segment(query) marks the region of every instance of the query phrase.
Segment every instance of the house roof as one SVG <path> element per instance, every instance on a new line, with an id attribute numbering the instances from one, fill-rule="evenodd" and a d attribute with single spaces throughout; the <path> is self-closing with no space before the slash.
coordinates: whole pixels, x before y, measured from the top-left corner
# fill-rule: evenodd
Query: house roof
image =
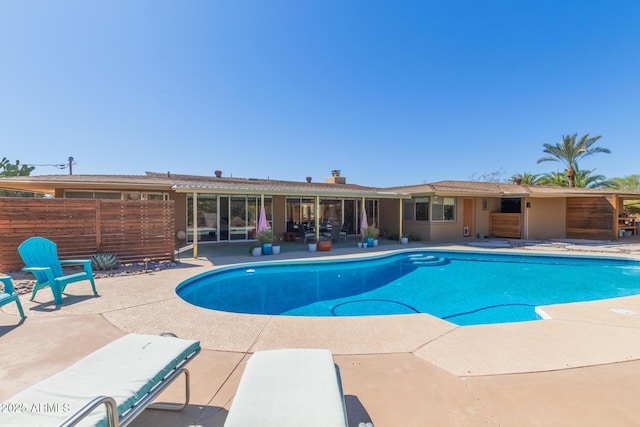
<path id="1" fill-rule="evenodd" d="M 336 184 L 321 182 L 307 182 L 249 178 L 218 177 L 152 172 L 148 172 L 144 175 L 48 175 L 0 178 L 0 187 L 15 190 L 53 194 L 56 189 L 117 190 L 173 191 L 187 193 L 194 192 L 232 194 L 251 194 L 286 195 L 342 197 L 403 198 L 432 195 L 447 196 L 526 197 L 585 197 L 597 195 L 618 195 L 619 197 L 640 199 L 640 192 L 619 191 L 615 190 L 536 186 L 502 183 L 448 180 L 416 185 L 384 188 L 363 186 L 352 184 Z"/>
<path id="2" fill-rule="evenodd" d="M 419 195 L 462 196 L 482 196 L 493 197 L 497 196 L 506 197 L 562 197 L 566 196 L 581 197 L 587 197 L 597 195 L 610 195 L 614 194 L 624 197 L 640 197 L 640 193 L 636 192 L 622 191 L 607 189 L 574 188 L 531 185 L 523 185 L 512 183 L 501 183 L 466 181 L 457 181 L 448 180 L 418 185 L 395 187 L 386 189 L 393 192 L 397 191 L 410 193 L 415 196 Z"/>
<path id="3" fill-rule="evenodd" d="M 151 172 L 147 171 L 145 175 L 49 175 L 18 177 L 8 177 L 0 180 L 0 187 L 15 190 L 53 194 L 55 190 L 61 188 L 68 189 L 119 190 L 128 188 L 149 191 L 204 192 L 230 194 L 279 194 L 309 196 L 319 195 L 339 197 L 410 198 L 410 194 L 401 192 L 391 192 L 385 189 L 349 184 L 336 184 L 321 182 L 305 182 L 249 178 L 218 177 Z"/>

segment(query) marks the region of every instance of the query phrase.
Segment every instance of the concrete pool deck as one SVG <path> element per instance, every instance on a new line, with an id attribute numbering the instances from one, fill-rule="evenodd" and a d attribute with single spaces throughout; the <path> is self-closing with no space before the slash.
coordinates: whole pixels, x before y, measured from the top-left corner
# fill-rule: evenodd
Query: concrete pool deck
<path id="1" fill-rule="evenodd" d="M 0 356 L 0 401 L 53 374 L 118 337 L 133 332 L 154 334 L 169 330 L 182 337 L 201 340 L 203 351 L 192 363 L 192 404 L 179 415 L 147 410 L 134 425 L 222 426 L 247 358 L 255 351 L 273 348 L 294 347 L 330 348 L 340 366 L 351 426 L 368 420 L 375 426 L 461 426 L 638 425 L 638 417 L 634 409 L 640 388 L 640 296 L 544 307 L 551 320 L 505 324 L 459 327 L 428 315 L 346 318 L 302 318 L 246 315 L 217 312 L 190 306 L 175 295 L 175 286 L 185 279 L 220 266 L 259 260 L 246 255 L 183 259 L 182 267 L 152 273 L 96 279 L 99 297 L 91 296 L 89 283 L 69 285 L 63 306 L 50 305 L 50 292 L 41 290 L 35 303 L 20 297 L 28 318 L 20 322 L 14 304 L 3 306 L 0 315 L 0 342 L 4 350 Z M 484 241 L 469 241 L 470 245 L 448 244 L 445 249 L 465 249 L 559 253 L 573 253 L 640 258 L 640 244 L 589 242 Z M 321 256 L 325 254 L 299 251 L 268 257 L 272 260 Z M 368 253 L 355 247 L 332 250 L 330 256 L 356 256 Z M 408 247 L 390 243 L 379 250 L 404 249 Z M 168 397 L 179 399 L 179 386 Z M 426 246 L 415 243 L 411 248 Z"/>

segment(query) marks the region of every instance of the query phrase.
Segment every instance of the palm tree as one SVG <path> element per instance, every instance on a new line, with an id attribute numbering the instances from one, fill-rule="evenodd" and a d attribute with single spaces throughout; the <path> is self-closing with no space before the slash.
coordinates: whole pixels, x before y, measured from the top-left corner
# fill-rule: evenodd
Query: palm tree
<path id="1" fill-rule="evenodd" d="M 568 187 L 569 185 L 568 179 L 565 173 L 560 172 L 556 171 L 557 172 L 552 172 L 543 174 L 538 180 L 538 184 L 547 186 L 564 187 Z"/>
<path id="2" fill-rule="evenodd" d="M 583 188 L 618 188 L 618 184 L 612 180 L 607 180 L 605 176 L 601 175 L 591 175 L 595 170 L 584 170 L 576 169 L 574 176 L 574 187 Z M 566 171 L 562 172 L 557 171 L 555 172 L 543 174 L 538 181 L 538 184 L 559 187 L 569 187 L 569 181 Z"/>
<path id="3" fill-rule="evenodd" d="M 529 172 L 526 172 L 522 174 L 515 174 L 513 177 L 514 181 L 516 179 L 520 181 L 520 184 L 525 185 L 538 185 L 540 180 L 541 176 L 540 174 L 533 174 Z"/>
<path id="4" fill-rule="evenodd" d="M 578 167 L 578 161 L 584 157 L 597 153 L 610 153 L 610 149 L 599 147 L 592 147 L 602 136 L 589 137 L 589 133 L 585 135 L 577 142 L 577 133 L 570 136 L 563 136 L 562 142 L 555 145 L 547 144 L 543 144 L 544 152 L 549 155 L 540 159 L 537 163 L 548 161 L 558 161 L 564 163 L 566 167 L 566 175 L 569 183 L 569 187 L 575 187 L 575 178 Z"/>
<path id="5" fill-rule="evenodd" d="M 618 184 L 614 180 L 609 180 L 603 175 L 591 175 L 596 170 L 590 170 L 586 169 L 584 170 L 576 170 L 575 179 L 575 183 L 576 187 L 585 188 L 613 189 L 618 188 Z"/>

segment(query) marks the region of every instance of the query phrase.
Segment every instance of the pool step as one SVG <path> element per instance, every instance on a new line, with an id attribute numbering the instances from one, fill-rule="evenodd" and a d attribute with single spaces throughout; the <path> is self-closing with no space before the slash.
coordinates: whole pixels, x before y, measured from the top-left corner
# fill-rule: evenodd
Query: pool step
<path id="1" fill-rule="evenodd" d="M 450 263 L 449 259 L 443 257 L 439 257 L 431 255 L 414 254 L 409 256 L 409 259 L 412 264 L 418 266 L 438 266 L 445 265 Z"/>

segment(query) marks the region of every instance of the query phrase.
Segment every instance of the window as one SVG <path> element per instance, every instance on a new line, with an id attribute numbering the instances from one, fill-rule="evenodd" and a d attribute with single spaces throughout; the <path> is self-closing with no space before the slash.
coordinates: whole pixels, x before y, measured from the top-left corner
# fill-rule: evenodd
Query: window
<path id="1" fill-rule="evenodd" d="M 217 219 L 217 199 L 215 195 L 205 194 L 199 194 L 197 201 L 197 215 L 198 241 L 214 241 L 218 240 Z M 188 242 L 193 242 L 193 197 L 190 193 L 187 197 L 187 224 Z"/>
<path id="2" fill-rule="evenodd" d="M 415 198 L 415 219 L 419 221 L 429 221 L 429 197 L 424 197 L 420 198 Z"/>
<path id="3" fill-rule="evenodd" d="M 339 199 L 333 199 L 325 198 L 320 200 L 320 220 L 321 224 L 342 225 L 342 201 Z"/>
<path id="4" fill-rule="evenodd" d="M 502 198 L 501 201 L 501 213 L 521 213 L 521 198 Z"/>
<path id="5" fill-rule="evenodd" d="M 65 191 L 64 196 L 66 198 L 75 198 L 73 199 L 80 198 L 88 198 L 92 199 L 93 197 L 93 192 L 72 191 Z"/>
<path id="6" fill-rule="evenodd" d="M 105 199 L 120 200 L 121 198 L 121 193 L 117 192 L 95 192 L 94 197 L 96 199 Z"/>
<path id="7" fill-rule="evenodd" d="M 313 223 L 315 220 L 315 200 L 310 198 L 286 198 L 286 205 L 287 211 L 286 213 L 288 221 L 292 221 L 297 224 L 300 223 Z"/>
<path id="8" fill-rule="evenodd" d="M 101 199 L 124 200 L 169 200 L 168 193 L 157 193 L 135 192 L 123 192 L 97 191 L 85 191 L 65 190 L 64 197 L 67 198 L 80 198 Z"/>
<path id="9" fill-rule="evenodd" d="M 429 221 L 429 207 L 430 197 L 419 197 L 414 199 L 405 201 L 403 203 L 403 219 L 411 221 L 411 220 L 422 221 Z"/>
<path id="10" fill-rule="evenodd" d="M 434 197 L 432 209 L 432 215 L 433 221 L 455 221 L 455 197 Z"/>
<path id="11" fill-rule="evenodd" d="M 161 201 L 168 200 L 168 194 L 164 193 L 143 193 L 143 198 L 146 198 L 146 200 L 157 200 Z"/>
<path id="12" fill-rule="evenodd" d="M 403 201 L 403 220 L 405 220 L 410 221 L 415 220 L 415 202 L 412 200 L 407 200 Z"/>

